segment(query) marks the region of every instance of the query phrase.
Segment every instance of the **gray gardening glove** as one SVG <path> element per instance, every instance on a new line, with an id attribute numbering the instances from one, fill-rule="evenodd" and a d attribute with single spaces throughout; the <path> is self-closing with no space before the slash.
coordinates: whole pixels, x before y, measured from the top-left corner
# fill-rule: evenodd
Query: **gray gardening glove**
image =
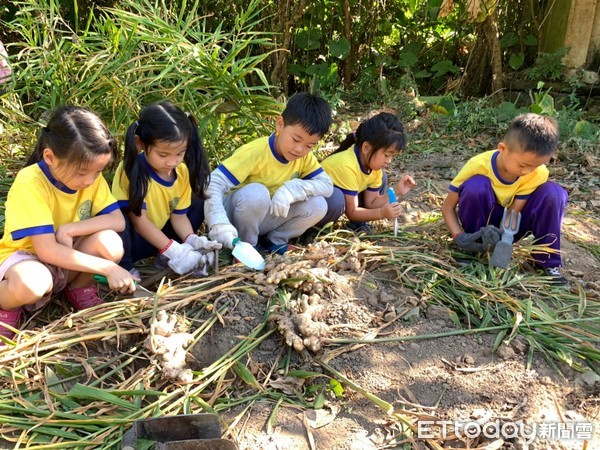
<path id="1" fill-rule="evenodd" d="M 497 243 L 500 241 L 502 233 L 500 229 L 493 225 L 487 225 L 479 230 L 481 233 L 481 238 L 483 249 L 484 251 L 491 252 L 493 251 Z"/>
<path id="2" fill-rule="evenodd" d="M 469 253 L 475 253 L 483 251 L 483 245 L 480 241 L 482 236 L 482 231 L 480 230 L 474 233 L 468 233 L 464 232 L 456 236 L 454 240 L 458 247 L 462 250 Z"/>

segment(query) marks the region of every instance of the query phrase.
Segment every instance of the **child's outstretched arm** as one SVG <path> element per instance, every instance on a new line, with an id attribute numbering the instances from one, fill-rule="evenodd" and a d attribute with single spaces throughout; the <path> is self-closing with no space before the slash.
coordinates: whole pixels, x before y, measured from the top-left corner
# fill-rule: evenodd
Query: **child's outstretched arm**
<path id="1" fill-rule="evenodd" d="M 359 199 L 357 195 L 345 195 L 346 205 L 345 215 L 352 221 L 361 222 L 368 222 L 388 218 L 397 218 L 402 212 L 402 207 L 398 202 L 390 203 L 387 194 L 380 196 L 378 192 L 366 190 L 363 195 L 364 206 L 359 206 Z"/>
<path id="2" fill-rule="evenodd" d="M 445 199 L 441 208 L 442 215 L 450 233 L 453 238 L 459 234 L 463 232 L 462 228 L 459 222 L 458 216 L 456 210 L 458 203 L 459 199 L 458 192 L 450 191 L 447 195 Z"/>
<path id="3" fill-rule="evenodd" d="M 186 214 L 171 214 L 170 221 L 174 231 L 180 238 L 183 243 L 187 237 L 195 233 L 196 230 L 194 230 L 190 221 Z"/>
<path id="4" fill-rule="evenodd" d="M 165 248 L 169 244 L 170 240 L 146 215 L 146 211 L 142 209 L 140 217 L 130 212 L 129 216 L 137 233 L 158 250 Z"/>
<path id="5" fill-rule="evenodd" d="M 134 280 L 129 272 L 110 260 L 81 252 L 73 248 L 69 245 L 58 242 L 56 236 L 50 233 L 30 236 L 36 254 L 40 260 L 46 263 L 72 271 L 98 274 L 106 276 L 109 283 L 110 288 L 125 292 L 125 291 L 134 292 L 135 288 Z"/>
<path id="6" fill-rule="evenodd" d="M 225 175 L 221 170 L 216 169 L 211 173 L 210 182 L 206 190 L 206 198 L 204 206 L 205 212 L 205 220 L 209 228 L 209 235 L 210 239 L 214 240 L 229 248 L 233 248 L 233 240 L 238 237 L 237 229 L 231 223 L 228 217 L 223 204 L 224 196 L 235 186 Z"/>

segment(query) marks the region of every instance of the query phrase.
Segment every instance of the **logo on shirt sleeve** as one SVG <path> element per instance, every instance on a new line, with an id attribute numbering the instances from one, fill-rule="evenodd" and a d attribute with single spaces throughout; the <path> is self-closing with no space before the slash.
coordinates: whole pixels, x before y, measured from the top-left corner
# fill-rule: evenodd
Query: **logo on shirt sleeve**
<path id="1" fill-rule="evenodd" d="M 82 221 L 90 218 L 91 214 L 92 207 L 92 203 L 91 200 L 87 200 L 85 201 L 79 205 L 77 212 L 80 221 Z"/>

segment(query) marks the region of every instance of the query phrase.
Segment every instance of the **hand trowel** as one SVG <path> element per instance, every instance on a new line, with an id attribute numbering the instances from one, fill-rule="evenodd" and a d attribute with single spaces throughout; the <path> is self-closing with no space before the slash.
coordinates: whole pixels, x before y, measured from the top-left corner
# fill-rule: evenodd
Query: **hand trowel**
<path id="1" fill-rule="evenodd" d="M 395 193 L 394 189 L 390 187 L 389 189 L 388 187 L 388 192 L 389 204 L 397 202 L 396 194 Z M 394 236 L 398 236 L 398 218 L 394 218 Z"/>
<path id="2" fill-rule="evenodd" d="M 265 266 L 265 261 L 261 254 L 250 244 L 242 241 L 238 238 L 233 239 L 233 246 L 232 255 L 239 261 L 246 266 L 255 270 L 263 270 Z"/>

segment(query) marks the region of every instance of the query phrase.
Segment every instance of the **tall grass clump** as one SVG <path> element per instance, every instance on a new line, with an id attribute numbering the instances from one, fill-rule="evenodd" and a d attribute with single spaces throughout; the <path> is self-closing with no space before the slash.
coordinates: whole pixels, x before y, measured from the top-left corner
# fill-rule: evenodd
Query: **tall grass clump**
<path id="1" fill-rule="evenodd" d="M 258 1 L 251 1 L 236 19 L 234 28 L 225 31 L 220 25 L 208 30 L 206 20 L 198 14 L 198 0 L 192 4 L 182 1 L 178 7 L 166 8 L 163 3 L 146 0 L 125 0 L 116 8 L 99 8 L 91 11 L 84 26 L 74 31 L 61 14 L 59 2 L 54 0 L 26 0 L 15 2 L 21 7 L 14 20 L 2 25 L 19 37 L 12 47 L 14 76 L 11 88 L 12 102 L 3 102 L 1 114 L 22 122 L 24 116 L 36 121 L 44 111 L 65 103 L 86 106 L 101 115 L 115 132 L 122 133 L 143 106 L 166 97 L 197 117 L 208 148 L 217 151 L 210 156 L 220 159 L 228 150 L 264 131 L 264 118 L 277 113 L 277 102 L 269 95 L 270 85 L 258 65 L 273 51 L 269 33 L 254 31 L 260 23 Z"/>

